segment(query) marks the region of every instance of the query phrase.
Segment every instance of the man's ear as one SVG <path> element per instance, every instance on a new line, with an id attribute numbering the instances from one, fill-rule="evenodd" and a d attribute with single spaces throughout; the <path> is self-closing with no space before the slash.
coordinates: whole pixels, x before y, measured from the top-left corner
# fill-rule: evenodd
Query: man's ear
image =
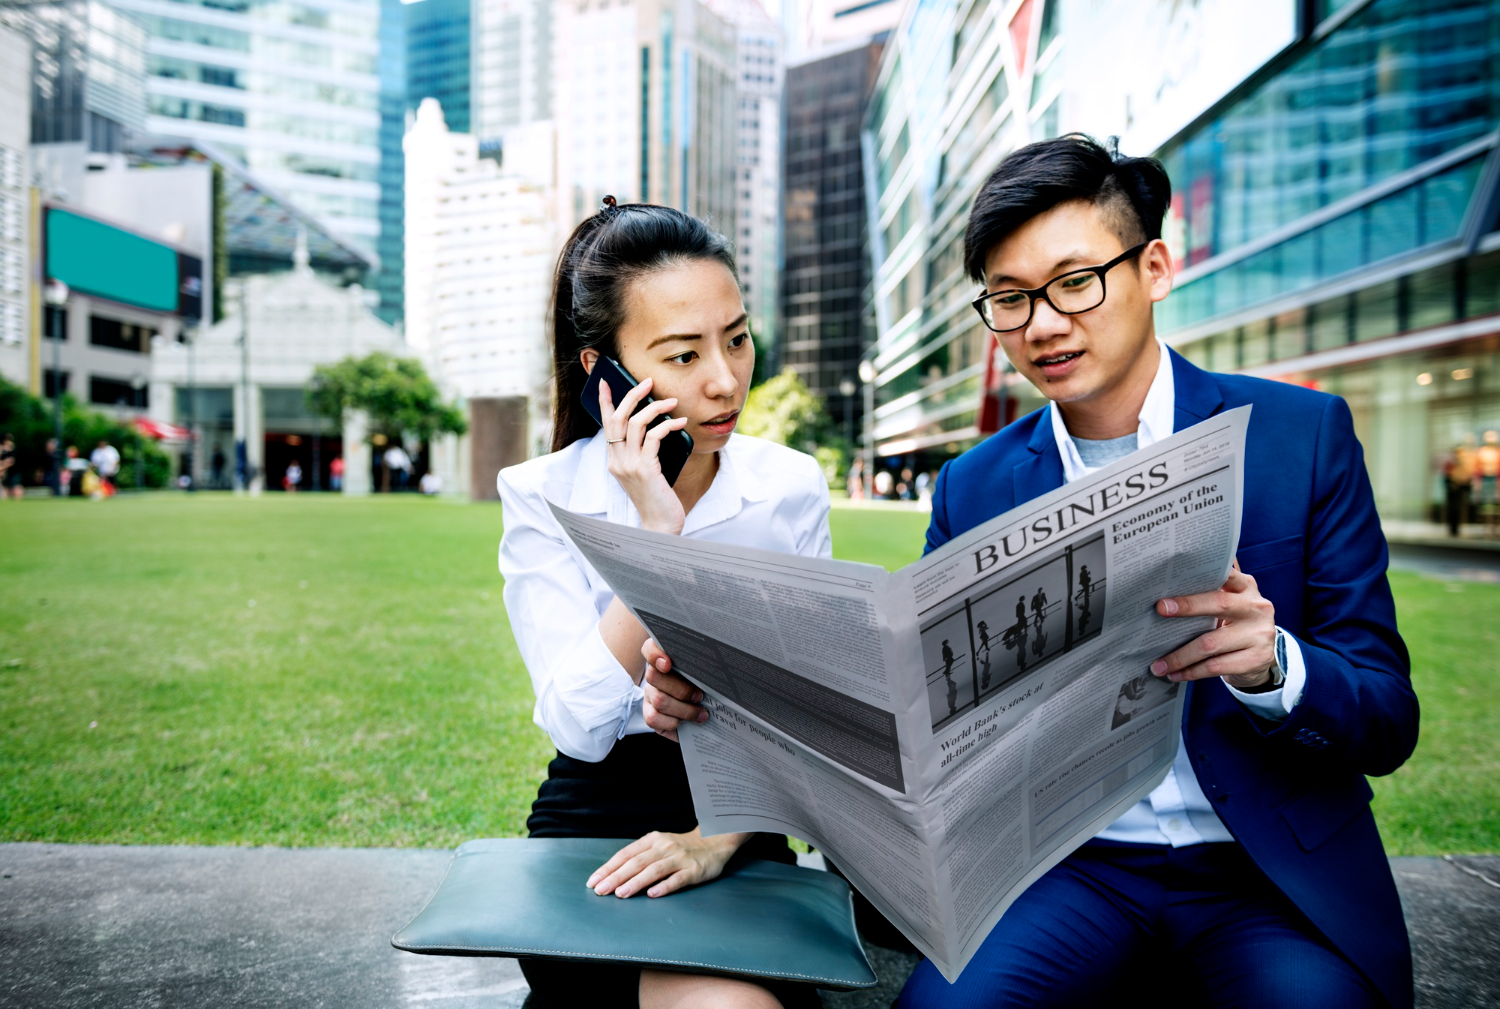
<path id="1" fill-rule="evenodd" d="M 1172 290 L 1175 272 L 1173 258 L 1167 245 L 1160 239 L 1151 241 L 1142 254 L 1143 272 L 1148 283 L 1148 295 L 1151 302 L 1161 302 Z"/>
<path id="2" fill-rule="evenodd" d="M 580 360 L 586 372 L 591 374 L 592 370 L 600 355 L 597 349 L 587 348 L 580 351 Z"/>

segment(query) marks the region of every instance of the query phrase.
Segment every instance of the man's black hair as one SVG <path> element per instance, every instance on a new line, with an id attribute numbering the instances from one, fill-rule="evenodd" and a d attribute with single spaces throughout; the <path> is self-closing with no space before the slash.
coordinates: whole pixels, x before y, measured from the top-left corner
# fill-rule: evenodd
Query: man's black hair
<path id="1" fill-rule="evenodd" d="M 965 234 L 964 267 L 969 278 L 984 284 L 984 263 L 988 252 L 1029 220 L 1067 201 L 1082 200 L 1094 203 L 1103 213 L 1125 249 L 1160 237 L 1163 218 L 1171 197 L 1170 181 L 1162 164 L 1152 157 L 1122 157 L 1112 137 L 1108 148 L 1084 134 L 1072 134 L 1028 144 L 1005 157 L 976 194 Z"/>

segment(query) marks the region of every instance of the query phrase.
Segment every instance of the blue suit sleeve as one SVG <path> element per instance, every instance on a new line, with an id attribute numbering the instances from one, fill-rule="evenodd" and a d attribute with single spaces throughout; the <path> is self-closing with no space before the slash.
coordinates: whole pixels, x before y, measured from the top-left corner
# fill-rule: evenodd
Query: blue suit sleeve
<path id="1" fill-rule="evenodd" d="M 1420 708 L 1410 681 L 1410 657 L 1397 629 L 1394 604 L 1387 577 L 1388 551 L 1348 405 L 1342 398 L 1331 397 L 1320 420 L 1305 564 L 1304 626 L 1298 636 L 1306 666 L 1306 685 L 1302 697 L 1286 720 L 1272 730 L 1267 722 L 1256 723 L 1261 734 L 1309 747 L 1311 761 L 1329 761 L 1370 776 L 1393 772 L 1411 755 L 1417 740 Z"/>
<path id="2" fill-rule="evenodd" d="M 935 483 L 931 501 L 932 507 L 930 523 L 926 533 L 924 556 L 949 541 L 951 536 L 946 499 L 947 479 L 952 460 L 943 464 Z"/>

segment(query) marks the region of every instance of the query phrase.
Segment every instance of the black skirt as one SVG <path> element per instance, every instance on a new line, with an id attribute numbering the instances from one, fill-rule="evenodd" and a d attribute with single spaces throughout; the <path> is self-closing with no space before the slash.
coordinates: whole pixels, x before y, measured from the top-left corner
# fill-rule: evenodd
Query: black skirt
<path id="1" fill-rule="evenodd" d="M 547 780 L 542 783 L 527 822 L 529 837 L 621 838 L 621 846 L 652 831 L 686 833 L 698 826 L 680 746 L 653 733 L 628 735 L 618 740 L 604 760 L 592 764 L 559 753 L 549 764 Z M 526 1005 L 532 1009 L 586 1005 L 603 1009 L 638 1009 L 639 967 L 629 964 L 589 963 L 531 958 L 519 962 L 533 993 Z M 742 847 L 736 857 L 762 858 L 794 865 L 796 858 L 783 835 L 759 833 Z M 763 982 L 788 1009 L 822 1005 L 815 988 L 809 985 Z"/>

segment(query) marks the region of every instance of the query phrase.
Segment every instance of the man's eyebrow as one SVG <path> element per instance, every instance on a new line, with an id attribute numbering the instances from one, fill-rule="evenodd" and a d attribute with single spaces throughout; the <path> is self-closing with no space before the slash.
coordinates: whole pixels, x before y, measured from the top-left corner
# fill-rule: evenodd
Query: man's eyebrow
<path id="1" fill-rule="evenodd" d="M 1048 273 L 1049 280 L 1071 268 L 1086 265 L 1094 265 L 1090 260 L 1089 256 L 1080 251 L 1075 251 L 1055 262 Z M 1009 284 L 1013 286 L 1019 286 L 1019 281 L 1011 275 L 1006 274 L 993 276 L 988 285 L 993 288 L 1003 284 Z"/>

